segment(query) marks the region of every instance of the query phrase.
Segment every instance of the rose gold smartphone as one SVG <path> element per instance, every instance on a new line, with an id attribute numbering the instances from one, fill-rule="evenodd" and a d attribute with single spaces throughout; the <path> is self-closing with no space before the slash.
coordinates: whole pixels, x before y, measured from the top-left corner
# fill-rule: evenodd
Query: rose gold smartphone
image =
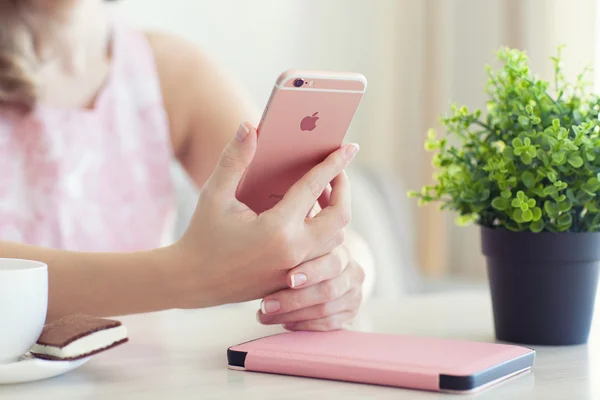
<path id="1" fill-rule="evenodd" d="M 258 142 L 255 157 L 247 169 L 238 187 L 237 199 L 259 214 L 274 206 L 285 194 L 290 187 L 312 168 L 341 146 L 359 105 L 367 86 L 366 77 L 357 73 L 290 70 L 281 74 L 276 82 L 258 127 Z"/>

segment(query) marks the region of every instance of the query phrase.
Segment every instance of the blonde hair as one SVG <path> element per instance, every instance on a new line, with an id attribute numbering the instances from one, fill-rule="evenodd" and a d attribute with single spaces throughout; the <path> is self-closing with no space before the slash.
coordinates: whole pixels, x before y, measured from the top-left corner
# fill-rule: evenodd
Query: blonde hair
<path id="1" fill-rule="evenodd" d="M 0 0 L 0 106 L 7 106 L 29 111 L 33 108 L 36 102 L 38 93 L 38 86 L 36 80 L 38 61 L 34 48 L 34 41 L 28 26 L 22 21 L 18 3 L 18 0 Z"/>

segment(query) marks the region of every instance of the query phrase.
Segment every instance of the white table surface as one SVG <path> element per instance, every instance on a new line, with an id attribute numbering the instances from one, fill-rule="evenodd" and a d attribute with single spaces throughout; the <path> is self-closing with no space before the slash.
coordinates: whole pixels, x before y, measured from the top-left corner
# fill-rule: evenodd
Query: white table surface
<path id="1" fill-rule="evenodd" d="M 228 370 L 226 363 L 226 347 L 251 339 L 279 332 L 281 328 L 260 326 L 255 320 L 254 309 L 243 305 L 201 310 L 178 310 L 120 318 L 130 331 L 130 343 L 96 356 L 84 366 L 63 376 L 40 382 L 0 387 L 0 398 L 48 400 L 57 399 L 239 399 L 415 399 L 464 398 L 492 399 L 600 399 L 600 318 L 597 313 L 588 345 L 567 347 L 537 347 L 536 361 L 531 373 L 523 374 L 476 395 L 452 395 L 349 383 Z M 371 301 L 364 305 L 356 329 L 375 332 L 424 335 L 485 341 L 494 341 L 489 295 L 485 292 L 464 292 L 410 297 L 398 302 Z"/>

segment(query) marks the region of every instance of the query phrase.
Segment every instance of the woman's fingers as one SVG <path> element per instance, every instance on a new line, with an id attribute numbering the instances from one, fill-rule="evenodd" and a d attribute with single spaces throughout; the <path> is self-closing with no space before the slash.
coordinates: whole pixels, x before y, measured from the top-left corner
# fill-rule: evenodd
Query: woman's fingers
<path id="1" fill-rule="evenodd" d="M 344 230 L 339 230 L 337 233 L 323 244 L 313 248 L 305 258 L 308 261 L 313 260 L 330 253 L 343 244 L 345 240 L 345 234 Z"/>
<path id="2" fill-rule="evenodd" d="M 285 329 L 292 331 L 328 331 L 348 329 L 352 326 L 356 315 L 352 312 L 347 311 L 319 319 L 288 323 L 283 325 Z"/>
<path id="3" fill-rule="evenodd" d="M 261 303 L 261 310 L 263 314 L 274 314 L 285 313 L 293 311 L 334 300 L 344 295 L 351 288 L 351 283 L 347 276 L 341 275 L 336 278 L 311 286 L 300 289 L 286 289 L 273 295 L 266 296 Z"/>
<path id="4" fill-rule="evenodd" d="M 222 194 L 228 199 L 235 199 L 235 192 L 244 173 L 246 168 L 252 160 L 255 154 L 257 137 L 256 131 L 250 124 L 242 123 L 239 127 L 235 137 L 227 144 L 222 153 L 215 169 L 205 185 L 206 190 L 215 193 Z"/>
<path id="5" fill-rule="evenodd" d="M 338 314 L 346 312 L 355 315 L 359 309 L 362 299 L 362 295 L 360 290 L 353 290 L 348 292 L 341 297 L 332 301 L 308 307 L 298 310 L 282 314 L 272 315 L 263 314 L 260 310 L 257 315 L 260 322 L 266 325 L 286 324 L 311 320 L 318 320 Z"/>
<path id="6" fill-rule="evenodd" d="M 327 185 L 318 200 L 319 208 L 320 210 L 324 209 L 330 205 L 330 200 L 331 192 L 332 190 L 331 185 Z"/>
<path id="7" fill-rule="evenodd" d="M 286 289 L 265 297 L 261 304 L 261 309 L 262 313 L 272 315 L 277 314 L 281 314 L 320 304 L 329 302 L 341 297 L 352 289 L 360 289 L 364 278 L 364 273 L 358 264 L 353 263 L 345 269 L 343 273 L 336 277 L 307 287 L 296 289 Z"/>
<path id="8" fill-rule="evenodd" d="M 330 252 L 344 242 L 344 236 L 343 229 L 347 226 L 351 218 L 349 182 L 343 169 L 350 163 L 359 147 L 354 144 L 349 144 L 330 154 L 327 159 L 312 169 L 306 174 L 288 190 L 283 199 L 270 210 L 262 214 L 262 219 L 275 221 L 275 225 L 285 221 L 288 226 L 293 227 L 295 223 L 303 223 L 300 231 L 292 228 L 285 234 L 290 235 L 300 235 L 303 240 L 300 247 L 296 246 L 294 250 L 298 262 L 307 261 L 320 257 Z M 302 218 L 300 222 L 295 216 Z"/>
<path id="9" fill-rule="evenodd" d="M 306 287 L 328 280 L 332 279 L 340 275 L 344 270 L 348 262 L 348 257 L 346 251 L 342 249 L 334 249 L 333 251 L 325 255 L 299 265 L 288 272 L 287 281 L 289 287 L 293 289 L 297 289 L 302 287 Z"/>
<path id="10" fill-rule="evenodd" d="M 287 192 L 283 198 L 274 208 L 278 210 L 282 215 L 297 215 L 304 219 L 313 206 L 321 196 L 327 185 L 346 168 L 355 155 L 358 150 L 358 145 L 354 144 L 347 144 L 329 155 L 323 162 L 314 167 L 292 186 Z"/>
<path id="11" fill-rule="evenodd" d="M 317 214 L 313 213 L 306 221 L 310 233 L 314 240 L 315 245 L 305 258 L 306 261 L 315 259 L 331 252 L 338 247 L 344 242 L 344 228 L 350 222 L 351 214 L 350 188 L 346 174 L 343 172 L 331 181 L 332 189 L 324 191 L 317 205 L 312 210 L 320 210 Z"/>
<path id="12" fill-rule="evenodd" d="M 329 200 L 329 205 L 326 207 L 313 218 L 306 221 L 311 234 L 317 243 L 326 243 L 349 224 L 351 219 L 351 196 L 349 180 L 345 172 L 342 171 L 339 175 L 335 177 L 331 183 L 332 189 Z"/>

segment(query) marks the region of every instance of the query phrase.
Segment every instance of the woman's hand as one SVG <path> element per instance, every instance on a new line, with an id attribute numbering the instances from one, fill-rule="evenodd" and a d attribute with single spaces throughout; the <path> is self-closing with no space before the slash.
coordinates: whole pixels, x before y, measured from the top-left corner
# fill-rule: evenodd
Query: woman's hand
<path id="1" fill-rule="evenodd" d="M 349 328 L 358 312 L 362 299 L 362 286 L 365 276 L 363 270 L 358 263 L 354 261 L 346 247 L 342 245 L 330 253 L 302 264 L 289 271 L 287 276 L 288 288 L 265 297 L 257 314 L 259 321 L 264 324 L 283 324 L 287 330 L 331 330 Z"/>
<path id="2" fill-rule="evenodd" d="M 261 308 L 257 313 L 257 319 L 264 324 L 283 324 L 287 330 L 331 330 L 349 328 L 352 324 L 362 302 L 363 288 L 365 273 L 360 265 L 353 258 L 351 253 L 344 243 L 344 231 L 340 231 L 328 244 L 330 251 L 325 255 L 303 263 L 288 272 L 287 277 L 288 288 L 265 297 L 261 303 Z M 309 213 L 308 218 L 319 218 L 322 209 L 326 209 L 333 201 L 338 201 L 327 187 Z M 348 180 L 344 171 L 331 182 L 333 188 L 340 185 L 348 186 Z"/>
<path id="3" fill-rule="evenodd" d="M 175 302 L 179 308 L 192 308 L 257 299 L 285 288 L 290 271 L 301 264 L 305 272 L 334 257 L 326 255 L 339 245 L 341 234 L 350 219 L 349 188 L 342 173 L 359 148 L 355 144 L 346 145 L 334 152 L 324 161 L 309 172 L 294 185 L 277 205 L 259 216 L 235 198 L 235 192 L 245 169 L 253 158 L 256 146 L 256 131 L 248 126 L 241 125 L 236 136 L 226 147 L 215 170 L 201 191 L 197 207 L 187 230 L 181 239 L 169 248 L 173 264 L 174 281 L 178 284 L 179 294 Z M 349 289 L 356 276 L 361 276 L 354 267 L 348 267 L 338 277 L 330 295 Z M 324 190 L 331 182 L 332 188 L 329 204 L 315 218 L 305 218 Z"/>

